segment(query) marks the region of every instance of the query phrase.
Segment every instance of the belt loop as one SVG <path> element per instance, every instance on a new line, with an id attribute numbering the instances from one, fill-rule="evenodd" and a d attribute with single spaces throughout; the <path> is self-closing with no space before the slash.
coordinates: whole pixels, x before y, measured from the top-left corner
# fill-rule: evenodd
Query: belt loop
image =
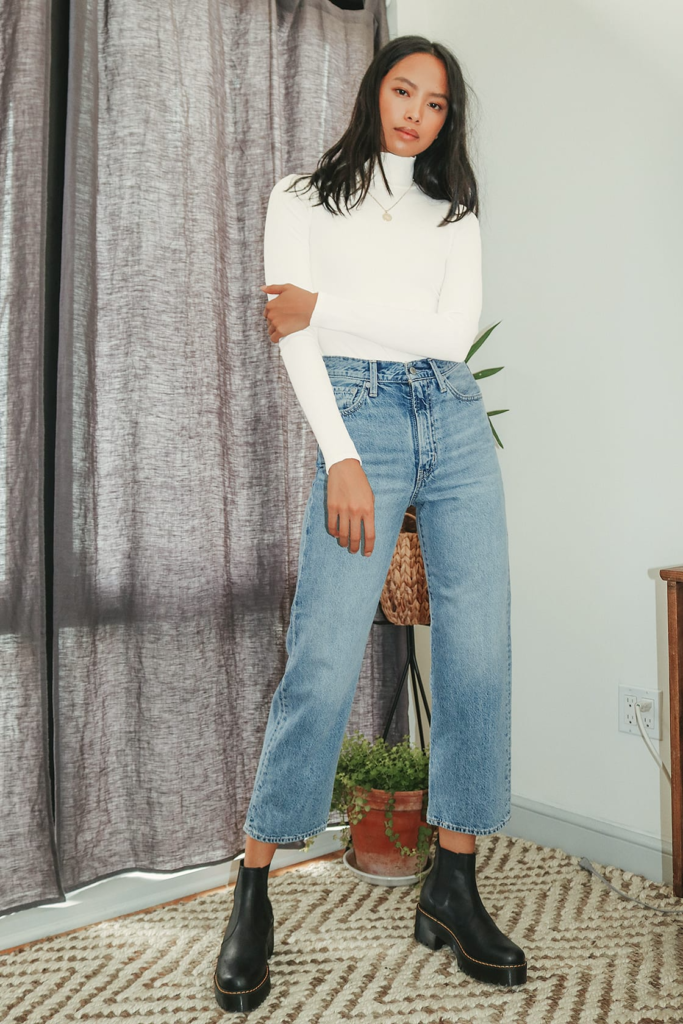
<path id="1" fill-rule="evenodd" d="M 446 386 L 444 382 L 443 375 L 440 369 L 437 364 L 435 359 L 428 357 L 428 361 L 433 371 L 439 386 L 441 392 L 444 392 L 446 390 Z"/>
<path id="2" fill-rule="evenodd" d="M 376 397 L 377 393 L 377 360 L 370 360 L 370 396 Z"/>

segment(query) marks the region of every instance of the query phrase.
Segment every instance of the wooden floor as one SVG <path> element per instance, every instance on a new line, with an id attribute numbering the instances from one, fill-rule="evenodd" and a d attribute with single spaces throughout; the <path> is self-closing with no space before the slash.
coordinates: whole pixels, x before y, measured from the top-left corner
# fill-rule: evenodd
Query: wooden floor
<path id="1" fill-rule="evenodd" d="M 303 866 L 318 862 L 332 860 L 341 859 L 345 851 L 342 849 L 316 858 L 311 858 L 301 862 L 269 871 L 269 877 L 275 877 L 290 871 L 297 870 Z M 195 893 L 169 902 L 160 906 L 172 905 L 174 903 L 178 903 L 187 902 L 200 896 L 229 890 L 234 887 L 237 881 L 202 892 Z M 145 908 L 145 911 L 156 908 Z"/>
<path id="2" fill-rule="evenodd" d="M 116 917 L 105 920 L 112 921 L 147 913 L 158 908 L 179 903 L 184 903 L 208 894 L 224 892 L 234 888 L 237 881 L 230 883 L 173 900 Z M 297 870 L 303 866 L 322 861 L 341 859 L 345 853 L 344 849 L 314 858 L 310 858 L 301 862 L 269 871 L 269 877 L 274 877 L 289 871 Z M 10 953 L 33 946 L 41 942 L 50 940 L 55 936 L 46 936 L 39 939 L 0 951 L 1 956 Z M 62 935 L 72 934 L 90 927 L 99 922 L 91 922 L 90 924 L 58 933 Z"/>

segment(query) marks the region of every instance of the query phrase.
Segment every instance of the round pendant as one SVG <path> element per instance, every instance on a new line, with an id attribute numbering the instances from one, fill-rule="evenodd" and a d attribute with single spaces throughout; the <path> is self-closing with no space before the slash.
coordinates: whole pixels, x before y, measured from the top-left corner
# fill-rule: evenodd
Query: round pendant
<path id="1" fill-rule="evenodd" d="M 390 213 L 388 212 L 384 212 L 383 217 L 384 221 L 391 221 L 392 217 Z"/>

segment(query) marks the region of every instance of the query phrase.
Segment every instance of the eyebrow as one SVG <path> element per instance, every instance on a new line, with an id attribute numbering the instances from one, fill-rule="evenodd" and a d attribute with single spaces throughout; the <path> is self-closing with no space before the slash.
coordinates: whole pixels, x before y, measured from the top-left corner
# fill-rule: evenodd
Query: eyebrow
<path id="1" fill-rule="evenodd" d="M 393 81 L 401 81 L 405 82 L 413 88 L 417 88 L 416 84 L 403 76 L 395 76 Z M 447 102 L 450 102 L 447 96 L 441 93 L 433 92 L 428 95 L 439 97 Z"/>

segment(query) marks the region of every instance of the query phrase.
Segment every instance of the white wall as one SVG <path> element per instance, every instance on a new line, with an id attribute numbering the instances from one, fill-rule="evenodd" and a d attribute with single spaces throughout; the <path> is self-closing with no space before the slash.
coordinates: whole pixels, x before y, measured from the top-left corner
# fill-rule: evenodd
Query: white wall
<path id="1" fill-rule="evenodd" d="M 451 46 L 476 94 L 474 163 L 480 186 L 485 302 L 480 329 L 502 321 L 472 361 L 472 369 L 504 364 L 503 372 L 482 383 L 487 408 L 511 409 L 493 420 L 506 448 L 498 453 L 505 481 L 512 577 L 513 738 L 512 800 L 554 808 L 553 814 L 619 835 L 640 836 L 651 849 L 671 849 L 670 785 L 640 737 L 618 732 L 617 691 L 619 683 L 663 691 L 665 718 L 659 752 L 669 766 L 666 584 L 659 577 L 659 568 L 683 563 L 683 349 L 682 338 L 683 143 L 681 129 L 683 71 L 673 43 L 683 37 L 683 6 L 660 0 L 647 7 L 623 0 L 547 3 L 534 0 L 392 0 L 392 35 L 418 33 Z M 424 674 L 428 650 L 421 630 L 419 651 Z"/>

